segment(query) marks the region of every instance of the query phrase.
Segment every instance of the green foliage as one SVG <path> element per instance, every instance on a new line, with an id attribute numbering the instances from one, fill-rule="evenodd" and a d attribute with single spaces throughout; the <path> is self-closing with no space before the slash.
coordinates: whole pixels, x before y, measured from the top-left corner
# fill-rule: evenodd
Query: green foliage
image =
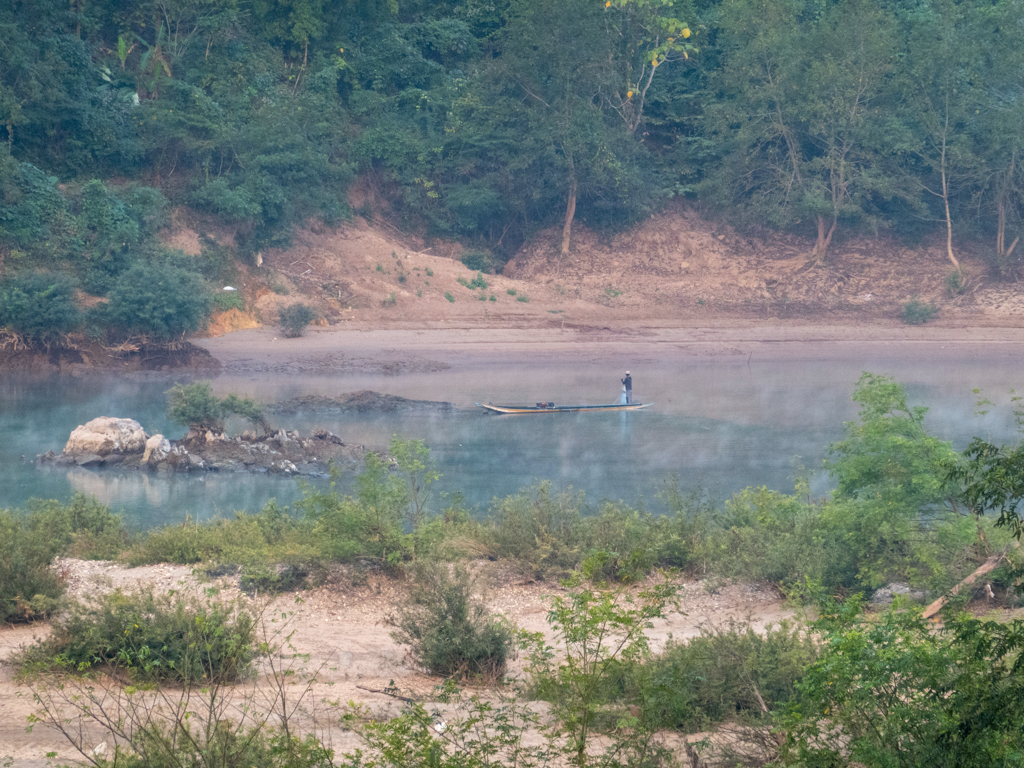
<path id="1" fill-rule="evenodd" d="M 822 636 L 820 659 L 808 667 L 799 686 L 802 703 L 783 723 L 789 728 L 789 758 L 802 765 L 824 766 L 850 760 L 866 765 L 934 766 L 983 766 L 1014 763 L 1020 756 L 1024 738 L 1021 720 L 1024 685 L 1024 669 L 1016 656 L 1024 631 L 1019 621 L 1008 626 L 962 619 L 955 621 L 951 631 L 935 632 L 918 612 L 895 605 L 877 621 L 859 616 L 860 602 L 853 599 L 844 605 L 826 604 L 814 630 Z"/>
<path id="2" fill-rule="evenodd" d="M 196 382 L 188 385 L 178 384 L 167 391 L 168 401 L 168 419 L 195 432 L 215 431 L 222 432 L 224 428 L 225 409 L 222 400 L 215 396 L 209 382 Z"/>
<path id="3" fill-rule="evenodd" d="M 964 294 L 967 289 L 967 284 L 963 274 L 960 270 L 954 270 L 947 275 L 944 281 L 945 288 L 950 298 L 955 298 Z"/>
<path id="4" fill-rule="evenodd" d="M 528 296 L 524 294 L 516 297 L 516 301 L 519 302 L 524 303 L 528 303 L 530 300 Z"/>
<path id="5" fill-rule="evenodd" d="M 1024 444 L 998 447 L 976 437 L 964 452 L 965 461 L 951 466 L 949 480 L 959 487 L 958 497 L 963 500 L 974 514 L 981 515 L 996 513 L 997 525 L 1008 529 L 1018 541 L 1024 536 L 1024 461 Z"/>
<path id="6" fill-rule="evenodd" d="M 410 646 L 412 655 L 418 664 L 432 673 L 450 678 L 475 678 L 493 682 L 500 681 L 504 675 L 508 661 L 513 654 L 513 632 L 510 626 L 490 613 L 476 592 L 474 580 L 463 566 L 420 560 L 411 567 L 409 602 L 400 609 L 396 620 L 398 629 L 393 635 L 396 641 Z"/>
<path id="7" fill-rule="evenodd" d="M 5 327 L 21 336 L 28 342 L 38 346 L 48 347 L 62 342 L 67 334 L 77 330 L 82 321 L 82 314 L 78 307 L 75 294 L 78 283 L 70 276 L 37 272 L 26 272 L 0 284 L 0 327 Z"/>
<path id="8" fill-rule="evenodd" d="M 922 302 L 918 297 L 914 297 L 904 304 L 902 310 L 902 319 L 905 324 L 914 325 L 921 325 L 927 323 L 938 313 L 939 309 L 930 303 Z"/>
<path id="9" fill-rule="evenodd" d="M 491 257 L 488 253 L 480 251 L 468 251 L 462 254 L 461 260 L 464 265 L 469 269 L 478 273 L 485 273 L 490 274 L 493 268 L 493 262 Z"/>
<path id="10" fill-rule="evenodd" d="M 343 718 L 344 725 L 358 734 L 364 747 L 345 756 L 342 764 L 348 768 L 370 768 L 377 765 L 410 766 L 433 766 L 437 768 L 492 768 L 496 766 L 515 766 L 519 768 L 541 768 L 551 763 L 558 753 L 552 744 L 524 738 L 527 734 L 537 731 L 541 725 L 541 718 L 527 705 L 500 691 L 466 697 L 452 686 L 446 686 L 438 698 L 445 706 L 443 729 L 439 729 L 436 709 L 429 710 L 421 702 L 412 702 L 396 717 L 384 720 L 366 707 L 353 705 Z"/>
<path id="11" fill-rule="evenodd" d="M 593 761 L 600 764 L 609 759 L 627 762 L 643 755 L 656 764 L 662 756 L 653 741 L 654 729 L 639 717 L 624 712 L 608 722 L 602 694 L 611 676 L 617 674 L 621 666 L 637 665 L 651 656 L 646 632 L 670 605 L 677 605 L 678 586 L 663 580 L 635 593 L 626 587 L 610 588 L 600 583 L 593 584 L 595 558 L 589 558 L 566 584 L 567 594 L 553 598 L 547 620 L 555 634 L 555 645 L 548 645 L 540 633 L 530 638 L 529 669 L 534 689 L 553 704 L 557 719 L 554 730 L 564 742 L 565 755 L 571 764 L 582 768 Z M 629 729 L 629 736 L 620 735 L 603 760 L 590 755 L 592 744 L 600 735 Z"/>
<path id="12" fill-rule="evenodd" d="M 281 308 L 278 313 L 279 322 L 286 337 L 293 338 L 302 336 L 306 327 L 316 319 L 316 313 L 313 308 L 303 303 L 297 303 Z"/>
<path id="13" fill-rule="evenodd" d="M 54 611 L 59 597 L 63 594 L 64 585 L 58 574 L 52 571 L 49 566 L 56 552 L 45 531 L 33 530 L 21 516 L 8 510 L 0 510 L 0 622 L 15 622 L 43 618 Z"/>
<path id="14" fill-rule="evenodd" d="M 106 313 L 112 325 L 127 334 L 137 334 L 161 342 L 171 342 L 204 327 L 210 311 L 211 299 L 199 275 L 168 264 L 140 264 L 133 266 L 118 277 L 110 293 Z"/>
<path id="15" fill-rule="evenodd" d="M 120 516 L 112 513 L 108 507 L 81 493 L 75 493 L 66 505 L 53 500 L 30 500 L 25 521 L 28 530 L 38 536 L 47 538 L 54 554 L 85 559 L 114 560 L 132 540 Z"/>
<path id="16" fill-rule="evenodd" d="M 98 597 L 89 604 L 74 603 L 53 620 L 51 634 L 24 651 L 19 660 L 24 667 L 36 670 L 51 668 L 71 672 L 84 672 L 94 668 L 116 668 L 139 681 L 166 680 L 182 682 L 209 681 L 225 682 L 237 680 L 248 672 L 257 652 L 254 617 L 238 603 L 217 602 L 211 595 L 200 596 L 174 592 L 159 595 L 148 589 L 126 593 L 118 590 Z"/>
<path id="17" fill-rule="evenodd" d="M 108 508 L 81 494 L 75 494 L 67 505 L 54 501 L 32 500 L 25 512 L 0 510 L 0 622 L 26 621 L 45 617 L 54 611 L 64 590 L 64 583 L 59 574 L 50 567 L 54 558 L 61 555 L 91 559 L 113 559 L 128 545 L 129 539 L 119 517 L 110 513 Z"/>
<path id="18" fill-rule="evenodd" d="M 349 561 L 362 557 L 372 557 L 392 566 L 411 556 L 411 543 L 403 531 L 402 521 L 409 504 L 409 489 L 405 480 L 392 474 L 387 463 L 377 453 L 366 454 L 363 472 L 357 478 L 357 498 L 340 496 L 335 490 L 336 477 L 328 493 L 310 488 L 295 506 L 312 527 L 312 535 L 325 558 L 341 561 Z"/>
<path id="19" fill-rule="evenodd" d="M 266 433 L 272 430 L 264 415 L 262 407 L 252 399 L 239 397 L 233 393 L 222 399 L 215 396 L 209 382 L 201 381 L 186 385 L 178 384 L 167 391 L 168 401 L 168 419 L 189 429 L 194 432 L 203 432 L 208 431 L 223 432 L 226 417 L 232 414 L 240 416 Z"/>
<path id="20" fill-rule="evenodd" d="M 516 289 L 512 288 L 508 288 L 507 290 L 506 288 L 506 293 L 511 296 L 515 296 L 517 292 Z"/>
<path id="21" fill-rule="evenodd" d="M 212 306 L 214 310 L 222 312 L 234 309 L 241 311 L 245 311 L 245 302 L 239 292 L 235 291 L 217 291 L 212 296 Z"/>
<path id="22" fill-rule="evenodd" d="M 451 293 L 446 291 L 444 295 L 447 300 L 451 303 L 455 303 L 455 298 Z"/>
<path id="23" fill-rule="evenodd" d="M 649 718 L 660 726 L 695 732 L 709 729 L 716 723 L 733 720 L 747 723 L 771 721 L 773 713 L 779 713 L 798 698 L 796 687 L 806 668 L 817 658 L 815 641 L 801 628 L 784 622 L 757 632 L 749 625 L 730 622 L 724 627 L 703 627 L 701 634 L 684 642 L 670 642 L 665 651 L 627 674 L 627 695 L 644 703 Z"/>

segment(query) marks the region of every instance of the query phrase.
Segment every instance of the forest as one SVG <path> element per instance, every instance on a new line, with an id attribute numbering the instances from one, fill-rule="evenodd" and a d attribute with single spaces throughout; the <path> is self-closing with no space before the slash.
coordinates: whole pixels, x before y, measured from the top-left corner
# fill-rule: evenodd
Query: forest
<path id="1" fill-rule="evenodd" d="M 1024 52 L 1019 44 L 1024 18 L 1019 0 L 459 0 L 135 0 L 15 0 L 0 7 L 0 277 L 41 269 L 68 273 L 90 294 L 105 296 L 139 263 L 164 266 L 174 283 L 189 282 L 188 270 L 152 238 L 175 206 L 187 206 L 235 228 L 240 256 L 287 243 L 292 228 L 313 216 L 332 223 L 352 214 L 346 201 L 352 183 L 365 184 L 400 229 L 461 240 L 494 253 L 499 264 L 542 227 L 562 226 L 563 251 L 571 246 L 571 224 L 615 232 L 678 195 L 693 200 L 741 229 L 787 231 L 808 237 L 811 260 L 826 260 L 836 236 L 887 231 L 910 243 L 941 236 L 953 269 L 961 243 L 980 250 L 997 273 L 1015 272 L 1022 210 L 1021 164 L 1016 161 L 1024 140 Z M 131 294 L 154 277 L 137 275 L 120 285 Z M 127 327 L 141 320 L 125 316 L 104 320 Z"/>

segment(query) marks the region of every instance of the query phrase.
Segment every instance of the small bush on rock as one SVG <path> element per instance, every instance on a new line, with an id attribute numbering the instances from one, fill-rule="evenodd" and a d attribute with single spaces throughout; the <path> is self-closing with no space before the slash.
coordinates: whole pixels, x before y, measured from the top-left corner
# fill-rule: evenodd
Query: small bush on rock
<path id="1" fill-rule="evenodd" d="M 72 277 L 41 272 L 30 272 L 18 276 L 0 284 L 0 327 L 6 327 L 21 336 L 28 342 L 36 345 L 48 347 L 63 340 L 65 335 L 75 330 L 81 325 L 82 316 L 75 299 L 76 282 Z"/>
<path id="2" fill-rule="evenodd" d="M 317 318 L 315 311 L 307 305 L 299 303 L 279 309 L 279 322 L 286 337 L 293 338 L 302 336 L 306 327 Z"/>
<path id="3" fill-rule="evenodd" d="M 488 612 L 480 597 L 475 595 L 474 580 L 462 566 L 420 561 L 412 569 L 410 598 L 408 604 L 402 608 L 397 619 L 398 630 L 392 635 L 396 641 L 410 645 L 412 654 L 416 661 L 432 673 L 449 677 L 499 680 L 504 674 L 507 663 L 513 652 L 513 631 L 509 626 Z"/>
<path id="4" fill-rule="evenodd" d="M 172 421 L 186 427 L 195 432 L 213 431 L 221 433 L 224 429 L 225 418 L 232 414 L 240 416 L 267 433 L 272 429 L 263 412 L 262 406 L 250 398 L 241 398 L 233 393 L 222 399 L 215 396 L 209 382 L 197 382 L 189 385 L 178 384 L 167 391 L 168 399 L 168 418 Z"/>
<path id="5" fill-rule="evenodd" d="M 225 411 L 223 401 L 214 395 L 209 382 L 198 382 L 188 385 L 178 384 L 167 391 L 168 399 L 167 417 L 173 422 L 197 432 L 211 430 L 220 433 L 224 428 Z"/>

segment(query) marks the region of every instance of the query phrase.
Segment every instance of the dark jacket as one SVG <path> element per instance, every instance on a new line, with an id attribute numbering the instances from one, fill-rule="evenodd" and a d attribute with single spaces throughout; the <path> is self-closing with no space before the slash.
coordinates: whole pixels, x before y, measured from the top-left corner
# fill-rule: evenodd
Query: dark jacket
<path id="1" fill-rule="evenodd" d="M 631 376 L 627 375 L 622 381 L 623 384 L 627 390 L 632 390 L 632 381 Z"/>

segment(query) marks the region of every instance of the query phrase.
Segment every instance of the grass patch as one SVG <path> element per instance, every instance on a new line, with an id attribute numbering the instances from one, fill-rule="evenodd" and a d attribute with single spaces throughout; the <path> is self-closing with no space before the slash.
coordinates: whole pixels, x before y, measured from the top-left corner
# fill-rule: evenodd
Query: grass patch
<path id="1" fill-rule="evenodd" d="M 451 303 L 455 303 L 455 297 L 450 293 L 452 292 L 445 292 L 444 296 L 445 296 L 446 301 L 447 300 Z"/>

